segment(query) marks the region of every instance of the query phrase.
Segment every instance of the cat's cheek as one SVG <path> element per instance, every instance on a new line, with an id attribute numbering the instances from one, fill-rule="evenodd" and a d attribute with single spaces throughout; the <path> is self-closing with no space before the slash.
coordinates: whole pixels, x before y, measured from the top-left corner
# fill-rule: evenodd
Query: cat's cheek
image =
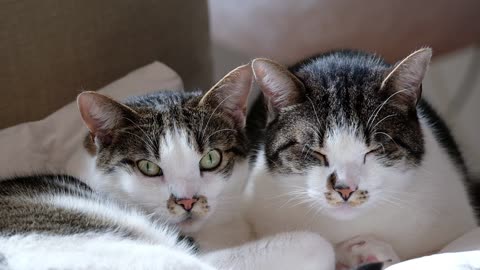
<path id="1" fill-rule="evenodd" d="M 309 193 L 320 201 L 325 202 L 324 194 L 328 191 L 328 178 L 332 171 L 330 168 L 326 167 L 315 166 L 308 171 L 306 179 L 306 183 L 302 183 L 306 186 Z M 296 182 L 300 182 L 302 180 L 298 179 L 300 180 Z"/>
<path id="2" fill-rule="evenodd" d="M 373 162 L 368 168 L 368 178 L 367 178 L 370 188 L 375 189 L 379 189 L 386 188 L 389 190 L 402 190 L 408 186 L 408 181 L 409 177 L 405 177 L 410 175 L 410 171 L 406 171 L 402 169 L 404 167 L 400 164 L 397 166 L 385 167 L 382 163 L 378 162 Z"/>
<path id="3" fill-rule="evenodd" d="M 216 198 L 219 194 L 221 194 L 225 187 L 227 181 L 222 177 L 217 174 L 211 173 L 207 173 L 209 174 L 204 174 L 201 179 L 202 183 L 200 190 L 201 195 L 203 195 L 207 197 L 207 198 L 214 197 Z"/>
<path id="4" fill-rule="evenodd" d="M 385 168 L 374 158 L 369 158 L 363 166 L 363 176 L 359 182 L 358 188 L 362 190 L 372 191 L 374 189 L 381 188 L 385 179 L 388 178 Z"/>

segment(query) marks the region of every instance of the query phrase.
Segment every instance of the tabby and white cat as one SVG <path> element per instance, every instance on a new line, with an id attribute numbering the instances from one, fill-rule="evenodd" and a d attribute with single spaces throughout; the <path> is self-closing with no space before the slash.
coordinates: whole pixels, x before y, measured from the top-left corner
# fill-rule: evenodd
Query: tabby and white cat
<path id="1" fill-rule="evenodd" d="M 392 67 L 377 56 L 360 52 L 338 51 L 311 58 L 288 69 L 269 60 L 257 58 L 252 64 L 254 75 L 266 101 L 265 110 L 261 101 L 257 101 L 248 122 L 252 139 L 262 138 L 248 189 L 252 202 L 248 212 L 255 231 L 260 236 L 296 229 L 313 230 L 335 244 L 359 235 L 372 235 L 391 244 L 402 260 L 436 252 L 451 241 L 477 226 L 477 219 L 472 202 L 474 190 L 461 154 L 445 124 L 434 111 L 421 97 L 421 84 L 431 58 L 431 48 L 416 51 Z M 365 242 L 360 240 L 358 248 Z"/>
<path id="2" fill-rule="evenodd" d="M 236 68 L 204 95 L 196 93 L 163 92 L 129 99 L 123 104 L 93 92 L 81 93 L 77 100 L 81 115 L 90 132 L 65 170 L 80 179 L 61 175 L 21 177 L 0 181 L 0 269 L 20 270 L 25 269 L 215 269 L 290 269 L 302 263 L 302 269 L 331 269 L 335 261 L 312 255 L 321 250 L 323 254 L 333 256 L 333 251 L 326 241 L 316 234 L 304 232 L 282 234 L 232 248 L 250 239 L 250 229 L 241 217 L 241 198 L 248 172 L 247 156 L 248 144 L 244 130 L 246 103 L 253 77 L 251 69 L 249 65 Z M 192 234 L 198 242 L 201 254 L 194 256 L 194 249 L 168 226 L 178 228 L 184 233 Z"/>

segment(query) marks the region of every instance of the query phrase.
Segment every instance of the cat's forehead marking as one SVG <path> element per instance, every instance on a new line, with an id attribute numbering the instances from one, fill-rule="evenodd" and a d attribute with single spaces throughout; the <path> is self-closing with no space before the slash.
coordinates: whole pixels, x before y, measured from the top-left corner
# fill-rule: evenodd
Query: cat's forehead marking
<path id="1" fill-rule="evenodd" d="M 182 160 L 184 158 L 190 157 L 192 152 L 197 152 L 196 147 L 193 143 L 193 140 L 189 139 L 190 134 L 186 130 L 182 128 L 178 128 L 175 126 L 174 128 L 165 130 L 163 137 L 159 138 L 160 142 L 160 147 L 159 151 L 160 157 L 168 157 L 168 159 L 172 159 L 176 157 L 181 158 L 178 160 Z"/>
<path id="2" fill-rule="evenodd" d="M 334 126 L 327 134 L 324 139 L 324 148 L 328 155 L 330 160 L 347 161 L 361 160 L 364 154 L 368 149 L 363 138 L 359 137 L 358 132 L 355 131 L 356 127 L 354 126 Z"/>
<path id="3" fill-rule="evenodd" d="M 163 170 L 165 177 L 169 179 L 174 179 L 178 182 L 194 177 L 199 177 L 198 163 L 201 157 L 189 138 L 189 134 L 183 129 L 170 129 L 165 131 L 164 135 L 160 139 L 160 147 L 159 152 L 160 160 L 160 164 Z"/>

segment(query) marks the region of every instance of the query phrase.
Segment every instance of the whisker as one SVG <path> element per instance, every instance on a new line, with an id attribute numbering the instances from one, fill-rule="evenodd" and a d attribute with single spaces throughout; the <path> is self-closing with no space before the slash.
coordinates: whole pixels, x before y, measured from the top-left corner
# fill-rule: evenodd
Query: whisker
<path id="1" fill-rule="evenodd" d="M 380 134 L 386 136 L 394 143 L 400 148 L 400 147 L 390 135 L 384 132 L 376 132 L 375 131 L 374 136 L 377 134 Z"/>
<path id="2" fill-rule="evenodd" d="M 145 139 L 147 139 L 152 147 L 154 150 L 155 148 L 155 144 L 147 133 L 142 127 L 142 126 L 136 123 L 132 120 L 130 118 L 124 117 L 122 118 L 126 120 L 127 120 L 134 125 L 134 127 L 139 129 L 145 136 Z M 154 118 L 154 122 L 156 125 L 156 118 Z M 146 126 L 146 125 L 147 124 L 143 125 Z"/>
<path id="3" fill-rule="evenodd" d="M 396 114 L 393 114 L 389 115 L 383 118 L 375 124 L 372 128 L 372 130 L 375 130 L 376 126 L 377 126 L 382 122 L 387 119 L 391 117 L 396 116 Z"/>
<path id="4" fill-rule="evenodd" d="M 316 117 L 317 122 L 319 127 L 322 128 L 321 123 L 318 116 L 317 112 L 313 103 L 313 102 L 309 96 L 306 96 L 308 100 L 309 100 L 313 110 L 314 110 L 314 113 Z"/>
<path id="5" fill-rule="evenodd" d="M 409 90 L 405 89 L 404 89 L 402 90 L 397 91 L 391 95 L 382 103 L 374 110 L 372 114 L 369 118 L 366 125 L 368 130 L 370 127 L 370 121 L 374 122 L 378 114 L 382 109 L 388 102 L 391 98 L 398 94 Z M 372 118 L 373 116 L 373 120 Z"/>
<path id="6" fill-rule="evenodd" d="M 220 107 L 224 102 L 235 94 L 234 92 L 226 97 L 218 104 L 210 115 L 210 116 L 207 122 L 203 128 L 202 135 L 201 134 L 202 141 L 204 136 L 204 135 L 210 121 L 213 116 Z"/>
<path id="7" fill-rule="evenodd" d="M 227 131 L 237 132 L 237 130 L 233 129 L 222 129 L 211 133 L 204 141 L 204 143 L 207 142 L 209 138 L 215 134 L 220 132 Z"/>
<path id="8" fill-rule="evenodd" d="M 155 154 L 154 147 L 148 142 L 144 140 L 146 139 L 134 133 L 124 130 L 119 130 L 120 133 L 123 133 L 131 135 L 136 137 L 142 142 L 143 142 L 147 149 L 150 153 L 150 154 L 154 155 L 154 152 Z"/>
<path id="9" fill-rule="evenodd" d="M 306 149 L 305 156 L 304 154 L 302 160 L 305 160 L 308 156 L 308 155 L 314 150 L 310 148 L 310 145 L 305 145 L 307 146 Z"/>

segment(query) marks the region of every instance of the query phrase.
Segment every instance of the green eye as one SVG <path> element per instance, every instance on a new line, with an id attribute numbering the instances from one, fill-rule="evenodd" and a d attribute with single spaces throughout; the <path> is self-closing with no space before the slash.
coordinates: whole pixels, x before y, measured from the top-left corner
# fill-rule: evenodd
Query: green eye
<path id="1" fill-rule="evenodd" d="M 220 164 L 222 160 L 222 156 L 220 152 L 220 151 L 213 149 L 215 150 L 211 150 L 206 154 L 204 155 L 200 161 L 200 169 L 203 170 L 212 170 L 218 167 Z"/>
<path id="2" fill-rule="evenodd" d="M 162 175 L 162 171 L 160 167 L 154 163 L 150 161 L 146 160 L 141 160 L 137 162 L 137 166 L 140 171 L 145 175 L 150 177 L 154 176 L 158 176 Z"/>

